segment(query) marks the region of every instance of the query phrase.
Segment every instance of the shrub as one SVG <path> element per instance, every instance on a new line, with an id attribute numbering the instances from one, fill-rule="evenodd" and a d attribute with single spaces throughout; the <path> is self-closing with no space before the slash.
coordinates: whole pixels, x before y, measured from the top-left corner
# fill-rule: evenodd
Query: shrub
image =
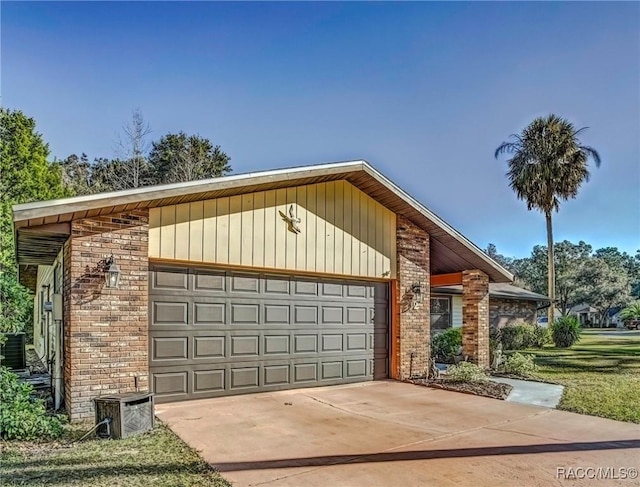
<path id="1" fill-rule="evenodd" d="M 567 348 L 572 346 L 579 340 L 581 333 L 580 323 L 575 316 L 565 316 L 556 320 L 551 326 L 552 339 L 556 347 L 563 348 Z"/>
<path id="2" fill-rule="evenodd" d="M 522 323 L 504 327 L 501 331 L 501 339 L 504 350 L 520 350 L 530 348 L 542 348 L 545 344 L 549 342 L 549 331 L 541 326 L 527 323 Z"/>
<path id="3" fill-rule="evenodd" d="M 528 377 L 538 369 L 533 359 L 533 355 L 523 354 L 516 352 L 506 358 L 503 365 L 503 369 L 505 373 Z"/>
<path id="4" fill-rule="evenodd" d="M 543 348 L 547 344 L 551 342 L 551 332 L 549 328 L 537 325 L 533 325 L 533 333 L 531 347 L 536 348 Z"/>
<path id="5" fill-rule="evenodd" d="M 44 437 L 59 437 L 62 433 L 62 417 L 48 415 L 43 399 L 32 399 L 33 387 L 29 384 L 19 382 L 17 375 L 11 372 L 5 367 L 0 367 L 0 438 L 7 440 L 31 440 Z"/>
<path id="6" fill-rule="evenodd" d="M 453 381 L 460 382 L 483 382 L 488 380 L 487 376 L 481 368 L 475 364 L 468 362 L 462 362 L 452 366 L 447 369 L 447 378 Z"/>
<path id="7" fill-rule="evenodd" d="M 434 336 L 432 340 L 432 349 L 433 357 L 438 361 L 449 363 L 453 362 L 453 358 L 457 353 L 462 344 L 462 332 L 461 328 L 449 328 L 444 331 Z"/>

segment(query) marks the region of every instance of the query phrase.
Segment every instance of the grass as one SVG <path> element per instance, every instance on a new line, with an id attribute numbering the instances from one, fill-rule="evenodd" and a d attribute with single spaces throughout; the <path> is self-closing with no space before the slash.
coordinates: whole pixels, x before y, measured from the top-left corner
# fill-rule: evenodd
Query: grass
<path id="1" fill-rule="evenodd" d="M 76 427 L 68 429 L 65 438 L 59 441 L 46 443 L 2 442 L 0 457 L 0 479 L 3 487 L 26 486 L 66 486 L 109 487 L 122 486 L 187 487 L 191 486 L 206 487 L 230 487 L 229 483 L 225 480 L 164 425 L 158 424 L 152 432 L 120 440 L 99 440 L 95 439 L 71 443 L 89 429 L 90 425 L 81 430 Z"/>
<path id="2" fill-rule="evenodd" d="M 569 411 L 635 423 L 640 423 L 640 333 L 622 334 L 618 337 L 613 337 L 598 335 L 603 332 L 617 333 L 615 330 L 600 330 L 588 329 L 583 331 L 580 341 L 570 349 L 558 349 L 550 345 L 540 350 L 530 350 L 526 352 L 534 354 L 539 370 L 536 374 L 540 379 L 564 385 L 565 390 L 558 408 Z"/>

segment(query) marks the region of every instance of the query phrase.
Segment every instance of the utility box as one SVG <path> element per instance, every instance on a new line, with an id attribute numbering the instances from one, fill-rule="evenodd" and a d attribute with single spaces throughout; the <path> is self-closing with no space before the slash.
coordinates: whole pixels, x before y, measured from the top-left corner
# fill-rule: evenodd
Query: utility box
<path id="1" fill-rule="evenodd" d="M 60 321 L 63 319 L 63 298 L 62 294 L 57 293 L 53 295 L 53 302 L 52 300 L 53 308 L 53 320 Z"/>
<path id="2" fill-rule="evenodd" d="M 98 397 L 94 399 L 96 425 L 108 419 L 109 421 L 99 426 L 96 431 L 97 436 L 104 438 L 121 439 L 151 430 L 154 425 L 154 402 L 152 393 L 130 393 Z"/>

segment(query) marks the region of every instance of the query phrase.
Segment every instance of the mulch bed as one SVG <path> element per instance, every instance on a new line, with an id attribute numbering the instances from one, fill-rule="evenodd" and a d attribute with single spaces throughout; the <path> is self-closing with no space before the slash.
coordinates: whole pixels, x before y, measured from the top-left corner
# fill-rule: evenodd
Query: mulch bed
<path id="1" fill-rule="evenodd" d="M 469 382 L 453 381 L 449 379 L 415 379 L 408 381 L 414 384 L 429 387 L 470 394 L 493 398 L 502 400 L 506 399 L 512 389 L 512 385 L 497 383 L 491 381 L 475 382 Z"/>

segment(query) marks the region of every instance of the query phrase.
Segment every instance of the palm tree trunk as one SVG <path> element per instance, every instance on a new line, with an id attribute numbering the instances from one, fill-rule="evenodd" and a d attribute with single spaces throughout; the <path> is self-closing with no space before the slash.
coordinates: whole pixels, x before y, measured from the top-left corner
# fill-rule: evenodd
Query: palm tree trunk
<path id="1" fill-rule="evenodd" d="M 555 302 L 555 276 L 554 253 L 552 222 L 552 216 L 550 211 L 545 214 L 546 218 L 548 253 L 548 296 L 551 302 L 548 313 L 548 324 L 551 325 L 555 318 L 554 314 Z"/>

